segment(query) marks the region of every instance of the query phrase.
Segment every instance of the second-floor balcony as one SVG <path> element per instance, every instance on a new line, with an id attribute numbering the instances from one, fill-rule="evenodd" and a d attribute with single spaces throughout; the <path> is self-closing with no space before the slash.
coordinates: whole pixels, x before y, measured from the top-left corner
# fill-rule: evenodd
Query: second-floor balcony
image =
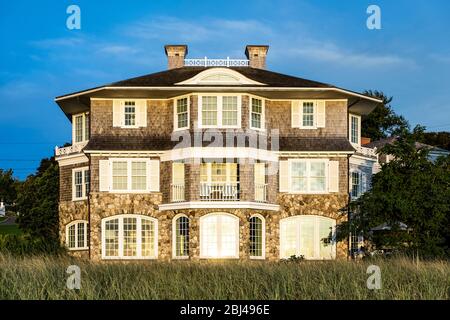
<path id="1" fill-rule="evenodd" d="M 78 143 L 65 147 L 55 147 L 55 156 L 58 157 L 70 155 L 74 154 L 79 153 L 83 150 L 86 145 L 87 145 L 88 141 L 83 142 Z"/>

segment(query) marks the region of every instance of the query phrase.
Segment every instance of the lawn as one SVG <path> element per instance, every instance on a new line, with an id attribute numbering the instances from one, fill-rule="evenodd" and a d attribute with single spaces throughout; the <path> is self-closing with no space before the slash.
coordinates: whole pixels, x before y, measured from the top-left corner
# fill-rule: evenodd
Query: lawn
<path id="1" fill-rule="evenodd" d="M 0 235 L 3 234 L 21 234 L 22 232 L 19 228 L 17 224 L 8 225 L 4 225 L 0 224 Z"/>
<path id="2" fill-rule="evenodd" d="M 231 261 L 219 262 L 197 262 L 181 261 L 168 263 L 164 262 L 102 263 L 83 261 L 65 257 L 47 257 L 17 258 L 0 254 L 0 299 L 449 299 L 450 281 L 450 261 L 421 262 L 417 264 L 405 258 L 392 259 L 358 263 L 345 261 L 321 262 L 235 262 Z M 81 268 L 81 290 L 75 291 L 66 288 L 66 268 L 74 263 Z M 369 275 L 366 272 L 369 264 L 376 264 L 381 268 L 382 286 L 381 290 L 369 290 L 365 284 Z"/>

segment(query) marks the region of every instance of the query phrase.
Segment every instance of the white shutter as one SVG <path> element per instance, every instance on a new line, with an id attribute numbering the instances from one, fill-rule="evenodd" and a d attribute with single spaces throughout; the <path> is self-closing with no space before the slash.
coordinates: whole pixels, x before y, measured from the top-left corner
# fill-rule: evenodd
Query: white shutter
<path id="1" fill-rule="evenodd" d="M 147 125 L 147 101 L 145 100 L 138 100 L 137 103 L 136 113 L 137 117 L 137 126 L 140 127 L 146 127 Z"/>
<path id="2" fill-rule="evenodd" d="M 173 162 L 175 163 L 172 163 L 172 183 L 175 185 L 184 185 L 185 181 L 184 163 L 177 162 Z"/>
<path id="3" fill-rule="evenodd" d="M 326 120 L 325 117 L 325 101 L 323 100 L 318 100 L 316 104 L 316 125 L 318 128 L 325 127 Z"/>
<path id="4" fill-rule="evenodd" d="M 109 160 L 99 160 L 99 191 L 110 191 L 110 164 Z"/>
<path id="5" fill-rule="evenodd" d="M 301 105 L 299 100 L 295 100 L 291 101 L 291 124 L 292 128 L 299 128 L 301 125 Z"/>
<path id="6" fill-rule="evenodd" d="M 159 192 L 160 190 L 160 164 L 159 160 L 149 160 L 147 166 L 147 171 L 148 187 L 149 191 L 155 192 Z"/>
<path id="7" fill-rule="evenodd" d="M 264 163 L 255 163 L 254 166 L 254 175 L 255 185 L 257 184 L 261 185 L 265 184 L 266 179 L 265 178 L 265 170 L 266 164 Z"/>
<path id="8" fill-rule="evenodd" d="M 124 117 L 123 112 L 123 108 L 122 101 L 118 100 L 113 100 L 113 127 L 119 127 L 123 125 Z"/>
<path id="9" fill-rule="evenodd" d="M 328 178 L 329 182 L 328 186 L 329 192 L 339 192 L 339 161 L 329 161 L 329 167 Z"/>
<path id="10" fill-rule="evenodd" d="M 75 126 L 76 126 L 75 121 L 75 116 L 72 115 L 72 145 L 76 143 L 75 141 L 76 137 Z"/>
<path id="11" fill-rule="evenodd" d="M 279 191 L 282 192 L 289 192 L 289 165 L 288 161 L 284 160 L 283 161 L 279 161 Z"/>

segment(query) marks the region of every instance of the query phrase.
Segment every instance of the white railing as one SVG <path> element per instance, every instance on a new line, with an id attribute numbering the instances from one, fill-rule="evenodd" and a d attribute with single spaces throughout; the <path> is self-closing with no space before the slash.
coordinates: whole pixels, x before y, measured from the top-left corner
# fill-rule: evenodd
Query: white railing
<path id="1" fill-rule="evenodd" d="M 255 184 L 255 201 L 260 202 L 266 202 L 267 200 L 267 184 Z"/>
<path id="2" fill-rule="evenodd" d="M 171 187 L 171 201 L 174 202 L 180 202 L 185 201 L 185 185 L 183 184 L 172 184 Z"/>
<path id="3" fill-rule="evenodd" d="M 88 141 L 83 142 L 79 143 L 66 147 L 62 147 L 60 148 L 56 146 L 55 149 L 55 156 L 62 156 L 77 153 L 81 152 L 83 148 L 87 145 Z"/>
<path id="4" fill-rule="evenodd" d="M 368 148 L 360 146 L 355 146 L 356 152 L 365 156 L 373 157 L 377 157 L 376 149 Z"/>
<path id="5" fill-rule="evenodd" d="M 209 59 L 206 57 L 202 59 L 185 59 L 184 62 L 184 66 L 188 66 L 194 67 L 198 66 L 205 67 L 248 67 L 249 65 L 249 60 L 245 59 L 231 59 L 228 57 L 225 59 Z"/>
<path id="6" fill-rule="evenodd" d="M 217 183 L 200 183 L 200 200 L 205 201 L 234 201 L 239 200 L 239 196 L 238 183 Z"/>

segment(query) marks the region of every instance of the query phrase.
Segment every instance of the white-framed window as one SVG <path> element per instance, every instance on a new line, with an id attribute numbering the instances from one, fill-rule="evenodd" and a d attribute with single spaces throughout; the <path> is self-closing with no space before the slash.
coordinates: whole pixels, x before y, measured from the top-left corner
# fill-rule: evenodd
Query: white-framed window
<path id="1" fill-rule="evenodd" d="M 88 249 L 88 239 L 87 235 L 88 227 L 88 222 L 84 220 L 76 220 L 66 225 L 66 246 L 71 250 L 84 250 Z"/>
<path id="2" fill-rule="evenodd" d="M 200 164 L 200 181 L 203 183 L 237 183 L 238 179 L 238 163 L 231 163 L 227 162 L 223 163 L 210 162 L 206 162 Z"/>
<path id="3" fill-rule="evenodd" d="M 265 259 L 265 221 L 264 217 L 258 214 L 256 214 L 251 216 L 249 221 L 250 227 L 249 251 L 251 259 Z"/>
<path id="4" fill-rule="evenodd" d="M 79 200 L 83 200 L 87 198 L 90 188 L 90 174 L 89 167 L 83 167 L 81 168 L 77 168 L 72 170 L 72 200 L 74 201 Z"/>
<path id="5" fill-rule="evenodd" d="M 159 160 L 155 160 L 146 158 L 111 158 L 108 160 L 99 160 L 100 191 L 108 191 L 122 193 L 145 193 L 155 191 L 159 191 L 159 179 L 160 175 L 159 168 Z"/>
<path id="6" fill-rule="evenodd" d="M 253 129 L 260 130 L 264 130 L 265 126 L 265 102 L 263 99 L 257 98 L 250 96 L 250 128 Z"/>
<path id="7" fill-rule="evenodd" d="M 189 258 L 189 219 L 186 215 L 180 214 L 173 218 L 172 228 L 173 236 L 173 241 L 172 239 L 173 246 L 172 251 L 173 249 L 173 258 L 182 259 Z"/>
<path id="8" fill-rule="evenodd" d="M 365 173 L 363 171 L 359 170 L 351 170 L 350 173 L 351 196 L 352 199 L 356 199 L 362 195 L 363 193 L 367 191 L 367 177 Z"/>
<path id="9" fill-rule="evenodd" d="M 326 114 L 325 110 L 326 102 L 325 100 L 293 100 L 291 103 L 291 120 L 293 128 L 310 129 L 314 129 L 321 128 L 325 127 L 326 121 Z"/>
<path id="10" fill-rule="evenodd" d="M 147 127 L 147 101 L 144 99 L 113 99 L 113 127 L 129 128 L 133 129 L 134 128 Z"/>
<path id="11" fill-rule="evenodd" d="M 200 258 L 239 258 L 239 218 L 227 213 L 212 213 L 202 216 L 200 219 Z"/>
<path id="12" fill-rule="evenodd" d="M 285 218 L 280 220 L 280 258 L 285 259 L 294 256 L 302 256 L 306 259 L 334 259 L 336 254 L 335 237 L 335 231 L 336 221 L 330 218 L 313 215 L 304 215 Z"/>
<path id="13" fill-rule="evenodd" d="M 198 96 L 199 102 L 199 106 L 198 115 L 200 128 L 237 128 L 241 127 L 241 95 L 225 94 L 220 95 L 214 94 L 215 95 L 207 94 L 202 94 Z"/>
<path id="14" fill-rule="evenodd" d="M 102 259 L 156 259 L 158 251 L 158 223 L 157 219 L 147 216 L 132 214 L 123 214 L 102 219 Z"/>
<path id="15" fill-rule="evenodd" d="M 327 189 L 328 167 L 328 159 L 291 159 L 288 161 L 289 165 L 290 189 L 291 193 L 325 193 L 329 190 Z"/>
<path id="16" fill-rule="evenodd" d="M 187 97 L 182 97 L 175 99 L 174 100 L 174 126 L 175 130 L 179 130 L 188 128 L 189 126 L 189 116 L 190 112 L 189 109 L 190 109 L 189 102 L 189 97 L 185 96 Z"/>
<path id="17" fill-rule="evenodd" d="M 360 143 L 360 135 L 361 137 L 360 131 L 361 117 L 359 116 L 350 114 L 349 119 L 349 130 L 350 142 L 353 144 L 359 145 Z"/>
<path id="18" fill-rule="evenodd" d="M 82 113 L 80 114 L 76 114 L 72 116 L 73 136 L 73 144 L 80 143 L 84 142 L 89 140 L 89 113 Z"/>

